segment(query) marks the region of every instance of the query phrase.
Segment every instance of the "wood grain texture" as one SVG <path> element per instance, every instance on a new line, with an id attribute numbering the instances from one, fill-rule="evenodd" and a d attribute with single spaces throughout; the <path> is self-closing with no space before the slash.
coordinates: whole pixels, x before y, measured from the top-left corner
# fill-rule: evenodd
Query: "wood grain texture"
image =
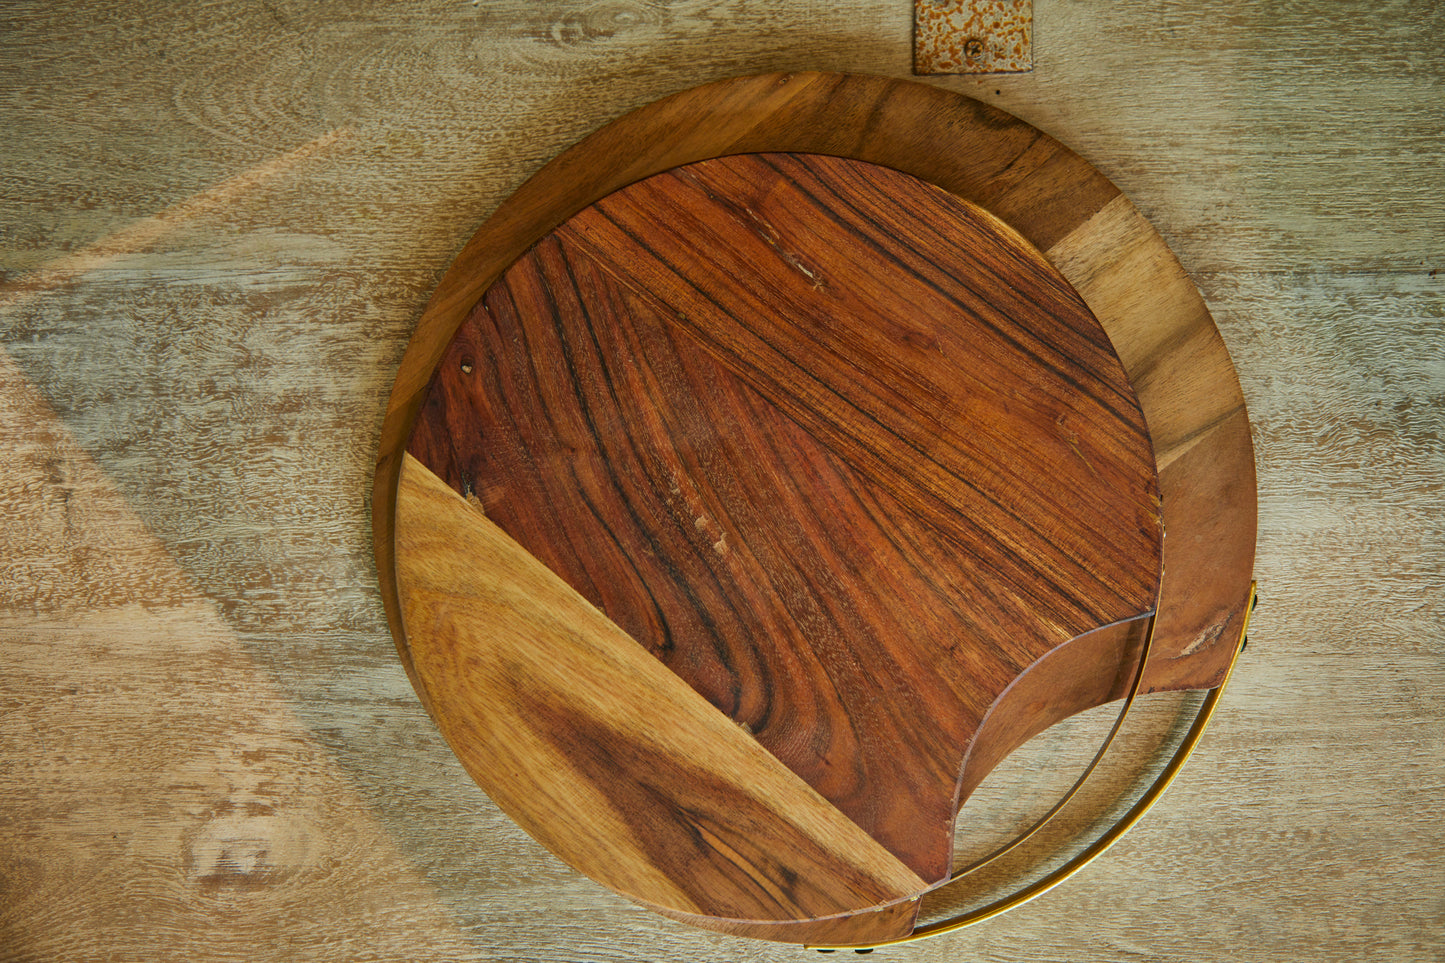
<path id="1" fill-rule="evenodd" d="M 1218 475 L 1249 479 L 1253 452 L 1240 432 L 1211 430 L 1222 407 L 1243 414 L 1243 400 L 1205 306 L 1161 239 L 1095 169 L 1051 138 L 1008 115 L 921 85 L 842 75 L 778 75 L 744 78 L 680 93 L 615 121 L 559 157 L 505 203 L 472 240 L 444 278 L 414 334 L 389 402 L 373 496 L 377 559 L 385 597 L 394 614 L 389 507 L 397 457 L 413 423 L 422 390 L 444 347 L 482 293 L 509 263 L 553 225 L 609 191 L 655 171 L 716 154 L 758 150 L 794 150 L 850 156 L 913 174 L 984 208 L 1046 251 L 1062 241 L 1071 257 L 1059 257 L 1067 279 L 1074 270 L 1082 284 L 1108 271 L 1107 261 L 1117 248 L 1129 253 L 1127 268 L 1177 281 L 1144 298 L 1116 285 L 1094 284 L 1095 311 L 1113 341 L 1147 331 L 1146 342 L 1164 346 L 1160 355 L 1145 355 L 1154 368 L 1190 372 L 1177 399 L 1170 379 L 1157 378 L 1142 400 L 1146 419 L 1167 418 L 1174 430 L 1202 446 L 1196 459 L 1219 465 Z M 1219 488 L 1196 484 L 1183 465 L 1160 484 L 1164 519 L 1187 545 L 1214 545 L 1218 558 L 1240 566 L 1220 575 L 1207 552 L 1177 553 L 1160 607 L 1172 615 L 1158 637 L 1161 667 L 1146 681 L 1150 688 L 1212 685 L 1220 676 L 1230 647 L 1216 644 L 1241 617 L 1253 551 L 1251 484 L 1244 483 L 1226 499 Z M 1209 406 L 1197 407 L 1187 389 L 1202 383 L 1212 395 Z M 1185 563 L 1207 567 L 1209 572 L 1192 572 Z M 399 650 L 406 661 L 405 641 L 398 635 Z M 1140 356 L 1125 347 L 1120 357 Z"/>
<path id="2" fill-rule="evenodd" d="M 427 687 L 441 729 L 467 768 L 525 829 L 576 868 L 639 901 L 680 913 L 742 921 L 780 921 L 831 916 L 913 898 L 925 884 L 580 596 L 510 539 L 494 522 L 417 462 L 408 460 L 399 505 L 398 568 L 419 676 Z"/>
<path id="3" fill-rule="evenodd" d="M 9 359 L 0 353 L 0 424 L 10 455 L 0 469 L 0 555 L 0 640 L 4 653 L 0 742 L 6 753 L 0 772 L 0 958 L 56 959 L 151 946 L 153 958 L 180 960 L 254 953 L 317 960 L 382 953 L 465 959 L 467 942 L 435 904 L 427 886 L 295 711 L 276 682 L 155 539 Z M 160 906 L 185 941 L 158 938 L 154 910 Z M 103 949 L 72 928 L 77 917 L 106 934 Z M 321 920 L 350 919 L 344 934 Z"/>
<path id="4" fill-rule="evenodd" d="M 0 17 L 0 284 L 8 293 L 38 270 L 343 127 L 351 135 L 96 267 L 0 307 L 0 340 L 53 421 L 5 393 L 1 447 L 32 436 L 33 474 L 0 483 L 0 588 L 8 621 L 0 646 L 0 851 L 19 898 L 0 897 L 0 958 L 32 961 L 382 959 L 796 961 L 799 951 L 685 928 L 618 898 L 550 857 L 479 791 L 420 707 L 397 661 L 377 593 L 366 502 L 386 396 L 411 332 L 441 272 L 495 207 L 554 155 L 623 112 L 692 85 L 746 71 L 820 69 L 908 76 L 910 11 L 892 0 L 689 0 L 564 4 L 539 0 L 305 5 L 8 3 Z M 1445 114 L 1438 5 L 1412 3 L 1036 2 L 1038 64 L 1029 75 L 935 81 L 1003 108 L 1060 138 L 1116 183 L 1168 242 L 1202 291 L 1240 373 L 1259 462 L 1261 596 L 1250 645 L 1208 740 L 1150 817 L 1086 874 L 1013 914 L 906 954 L 921 963 L 961 960 L 1439 960 L 1445 926 L 1439 887 L 1445 836 L 1437 805 L 1445 757 L 1445 613 L 1441 339 L 1445 305 L 1445 185 L 1437 165 Z M 306 825 L 310 867 L 275 884 L 203 895 L 182 871 L 186 834 L 259 763 L 198 750 L 181 770 L 215 776 L 193 796 L 157 775 L 164 747 L 245 747 L 256 735 L 276 742 L 264 778 L 287 797 L 267 829 L 279 839 Z M 1013 756 L 968 804 L 1035 796 L 1054 728 Z M 161 630 L 153 619 L 182 594 L 160 574 L 165 557 L 210 613 L 214 661 L 191 657 L 199 629 Z M 123 509 L 158 549 L 123 576 L 118 561 L 136 550 L 111 513 Z M 90 611 L 100 629 L 83 643 L 73 620 Z"/>
<path id="5" fill-rule="evenodd" d="M 908 866 L 931 882 L 947 876 L 960 773 L 983 716 L 1018 674 L 1075 636 L 1151 612 L 1157 592 L 1160 536 L 1153 459 L 1142 417 L 1107 338 L 1079 299 L 1040 254 L 994 219 L 938 189 L 881 167 L 814 155 L 741 155 L 687 166 L 632 185 L 573 217 L 503 274 L 443 356 L 409 447 L 412 453 Z M 437 636 L 451 627 L 426 627 L 428 646 L 464 644 Z M 1107 692 L 1120 669 L 1115 661 L 1098 665 Z"/>

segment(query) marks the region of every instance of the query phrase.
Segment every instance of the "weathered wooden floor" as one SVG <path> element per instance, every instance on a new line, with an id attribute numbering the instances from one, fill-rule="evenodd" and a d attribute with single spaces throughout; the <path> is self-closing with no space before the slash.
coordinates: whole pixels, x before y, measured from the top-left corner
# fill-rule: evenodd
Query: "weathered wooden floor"
<path id="1" fill-rule="evenodd" d="M 7 4 L 0 16 L 0 492 L 0 960 L 786 960 L 803 952 L 694 931 L 627 904 L 561 865 L 500 814 L 463 772 L 411 692 L 386 629 L 371 559 L 368 493 L 385 398 L 408 335 L 440 273 L 487 214 L 548 157 L 614 116 L 675 90 L 731 75 L 787 68 L 909 75 L 909 0 L 637 0 L 251 4 Z M 1260 482 L 1259 608 L 1250 645 L 1213 730 L 1177 784 L 1137 830 L 1084 874 L 1015 913 L 935 944 L 882 952 L 919 960 L 1436 960 L 1445 950 L 1445 460 L 1445 5 L 1429 3 L 1036 2 L 1033 74 L 931 81 L 1000 105 L 1058 137 L 1115 180 L 1164 234 L 1198 282 L 1234 355 L 1254 423 Z"/>

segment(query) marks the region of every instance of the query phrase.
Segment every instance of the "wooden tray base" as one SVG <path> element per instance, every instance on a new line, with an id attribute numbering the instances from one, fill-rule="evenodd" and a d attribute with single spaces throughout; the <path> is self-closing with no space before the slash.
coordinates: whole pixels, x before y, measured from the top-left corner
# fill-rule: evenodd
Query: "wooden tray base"
<path id="1" fill-rule="evenodd" d="M 1157 235 L 1098 172 L 1042 134 L 991 108 L 917 84 L 833 75 L 777 75 L 709 85 L 632 113 L 560 156 L 500 208 L 445 277 L 407 352 L 388 413 L 374 505 L 384 596 L 413 683 L 464 764 L 500 805 L 560 857 L 622 893 L 688 922 L 771 939 L 866 943 L 908 931 L 918 895 L 949 875 L 953 814 L 975 784 L 1014 747 L 1063 716 L 1120 696 L 1131 678 L 1145 621 L 1159 611 L 1145 688 L 1203 688 L 1219 683 L 1243 617 L 1254 547 L 1254 484 L 1247 420 L 1229 359 L 1199 296 Z"/>

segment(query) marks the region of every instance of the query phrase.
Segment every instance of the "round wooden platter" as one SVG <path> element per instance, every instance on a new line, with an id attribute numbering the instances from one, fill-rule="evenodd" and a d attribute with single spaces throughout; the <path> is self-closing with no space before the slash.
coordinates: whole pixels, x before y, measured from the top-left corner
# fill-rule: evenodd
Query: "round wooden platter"
<path id="1" fill-rule="evenodd" d="M 1226 351 L 1198 293 L 1159 237 L 1103 176 L 1045 135 L 996 109 L 916 83 L 807 73 L 744 78 L 691 90 L 627 115 L 558 157 L 497 210 L 447 273 L 407 349 L 388 410 L 374 498 L 377 556 L 389 617 L 412 682 L 468 771 L 513 818 L 569 864 L 631 898 L 695 924 L 771 939 L 858 943 L 897 937 L 913 927 L 919 896 L 949 876 L 954 817 L 966 796 L 1007 753 L 1058 719 L 1124 695 L 1155 612 L 1145 690 L 1213 687 L 1226 669 L 1248 599 L 1255 530 L 1253 459 L 1243 401 Z"/>

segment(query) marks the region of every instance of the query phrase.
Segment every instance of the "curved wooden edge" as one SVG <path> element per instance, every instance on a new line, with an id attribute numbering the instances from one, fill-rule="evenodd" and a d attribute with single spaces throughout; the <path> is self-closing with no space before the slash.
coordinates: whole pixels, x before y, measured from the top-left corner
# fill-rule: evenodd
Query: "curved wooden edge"
<path id="1" fill-rule="evenodd" d="M 398 584 L 416 672 L 438 710 L 437 723 L 466 770 L 517 823 L 572 867 L 634 900 L 678 914 L 712 917 L 715 925 L 755 922 L 772 925 L 853 914 L 911 900 L 927 888 L 923 880 L 496 526 L 478 509 L 412 457 L 404 458 L 396 509 L 404 534 L 397 547 Z"/>
<path id="2" fill-rule="evenodd" d="M 1255 462 L 1245 402 L 1229 353 L 1197 288 L 1154 229 L 1123 196 L 1119 196 L 1045 252 L 1085 300 L 1112 339 L 1146 417 L 1155 449 L 1165 530 L 1160 616 L 1144 691 L 1213 688 L 1227 669 L 1250 595 L 1257 527 Z"/>
<path id="3" fill-rule="evenodd" d="M 530 179 L 480 228 L 439 284 L 406 350 L 387 408 L 372 495 L 375 551 L 384 605 L 399 652 L 424 704 L 429 698 L 414 672 L 399 614 L 394 571 L 394 509 L 401 457 L 433 367 L 480 295 L 513 260 L 571 214 L 635 180 L 690 162 L 728 153 L 790 151 L 836 154 L 893 167 L 951 191 L 999 217 L 1043 251 L 1077 289 L 1115 343 L 1155 436 L 1167 537 L 1158 660 L 1145 682 L 1148 689 L 1207 687 L 1218 680 L 1232 634 L 1251 573 L 1255 536 L 1254 468 L 1243 398 L 1226 349 L 1197 290 L 1163 241 L 1112 183 L 1076 154 L 1024 122 L 986 104 L 917 82 L 856 75 L 801 73 L 742 77 L 687 90 L 627 114 L 568 149 Z"/>
<path id="4" fill-rule="evenodd" d="M 986 776 L 1015 749 L 1058 722 L 1081 711 L 1124 697 L 1132 683 L 1151 617 L 1146 615 L 1087 632 L 1053 649 L 1024 670 L 992 703 L 970 744 L 960 771 L 954 811 L 958 811 Z M 1102 665 L 1117 666 L 1117 671 L 1111 676 L 1096 671 Z"/>

